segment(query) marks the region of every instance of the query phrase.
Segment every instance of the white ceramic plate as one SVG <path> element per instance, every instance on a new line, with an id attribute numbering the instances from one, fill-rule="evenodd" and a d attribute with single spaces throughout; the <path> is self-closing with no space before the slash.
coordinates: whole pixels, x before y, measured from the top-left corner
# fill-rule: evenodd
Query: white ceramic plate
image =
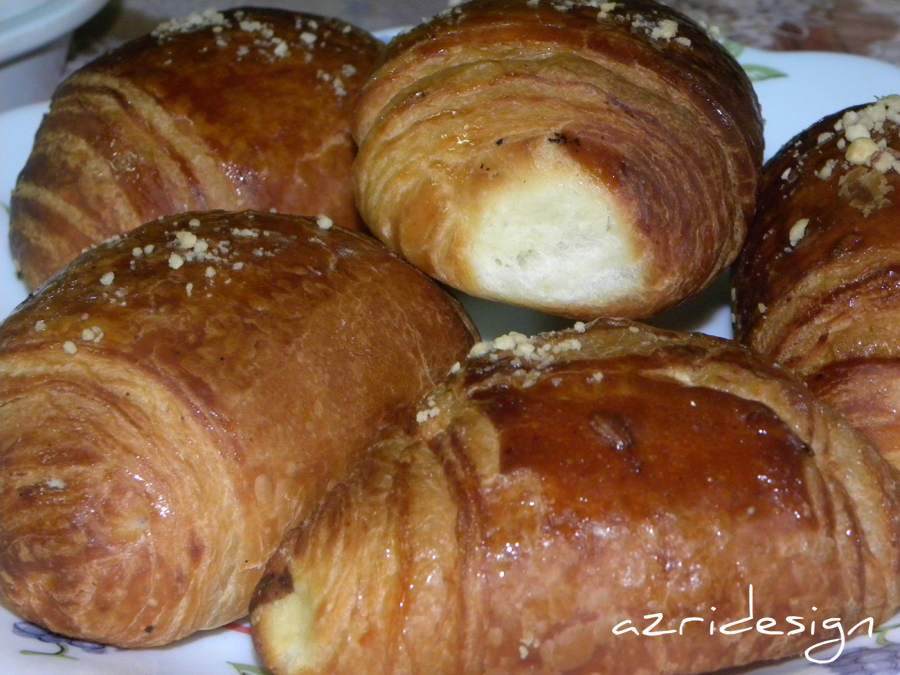
<path id="1" fill-rule="evenodd" d="M 265 673 L 255 656 L 245 623 L 205 633 L 164 649 L 125 651 L 66 640 L 46 633 L 0 609 L 0 662 L 3 673 L 14 675 L 99 675 L 127 673 L 131 675 L 261 675 Z M 862 57 L 820 53 L 777 53 L 734 47 L 739 59 L 754 79 L 766 121 L 767 157 L 798 132 L 822 117 L 850 105 L 870 102 L 881 96 L 900 92 L 900 68 Z M 805 658 L 741 670 L 744 675 L 859 675 L 867 673 L 882 675 L 900 674 L 900 615 L 870 637 L 848 639 L 840 658 L 829 664 L 816 664 Z M 0 115 L 0 199 L 5 207 L 18 173 L 26 159 L 46 104 L 36 104 Z M 701 297 L 662 317 L 656 324 L 686 330 L 696 330 L 730 338 L 727 280 L 723 278 Z M 529 333 L 559 326 L 560 320 L 469 298 L 464 300 L 487 338 L 512 330 Z M 14 271 L 7 245 L 8 212 L 0 209 L 0 317 L 6 316 L 27 294 Z M 835 651 L 813 654 L 820 661 L 829 660 Z M 814 615 L 811 607 L 807 628 Z"/>
<path id="2" fill-rule="evenodd" d="M 0 0 L 0 112 L 48 98 L 56 86 L 63 71 L 74 30 L 100 10 L 107 0 Z"/>
<path id="3" fill-rule="evenodd" d="M 108 0 L 0 0 L 0 62 L 13 59 L 55 40 L 66 33 L 70 33 L 100 10 Z"/>

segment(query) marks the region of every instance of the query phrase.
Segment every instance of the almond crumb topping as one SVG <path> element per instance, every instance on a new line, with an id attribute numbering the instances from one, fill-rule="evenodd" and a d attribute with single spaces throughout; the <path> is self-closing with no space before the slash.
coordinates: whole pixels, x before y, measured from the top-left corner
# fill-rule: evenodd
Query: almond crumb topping
<path id="1" fill-rule="evenodd" d="M 250 228 L 232 228 L 232 234 L 239 237 L 253 238 L 257 238 L 261 235 L 258 230 Z"/>
<path id="2" fill-rule="evenodd" d="M 833 141 L 842 154 L 840 159 L 830 159 L 815 172 L 821 180 L 838 179 L 839 195 L 849 201 L 851 206 L 858 209 L 866 216 L 889 205 L 891 201 L 889 194 L 895 190 L 886 177 L 891 172 L 900 172 L 900 152 L 889 146 L 897 134 L 897 127 L 900 123 L 900 94 L 880 98 L 870 105 L 844 112 L 833 124 L 833 132 L 822 133 L 817 137 L 818 147 Z"/>
<path id="3" fill-rule="evenodd" d="M 657 24 L 650 32 L 650 36 L 655 39 L 671 39 L 676 37 L 678 30 L 678 24 L 674 20 L 668 19 L 664 19 Z"/>
<path id="4" fill-rule="evenodd" d="M 598 19 L 604 19 L 608 18 L 610 12 L 614 11 L 617 6 L 617 2 L 605 2 L 600 5 L 600 10 L 598 14 Z"/>
<path id="5" fill-rule="evenodd" d="M 564 352 L 580 350 L 582 345 L 579 339 L 572 338 L 541 342 L 539 337 L 530 337 L 518 332 L 511 332 L 497 338 L 491 342 L 480 342 L 475 344 L 470 351 L 469 358 L 476 358 L 487 356 L 495 357 L 498 352 L 509 352 L 515 362 L 526 361 L 536 364 L 539 369 L 551 364 L 555 356 Z"/>
<path id="6" fill-rule="evenodd" d="M 198 239 L 194 233 L 187 231 L 176 231 L 175 235 L 181 248 L 190 249 L 195 245 Z"/>
<path id="7" fill-rule="evenodd" d="M 817 175 L 820 179 L 826 180 L 830 178 L 833 174 L 834 169 L 837 164 L 837 161 L 833 159 L 829 159 L 825 164 L 819 171 Z"/>
<path id="8" fill-rule="evenodd" d="M 83 330 L 81 336 L 82 340 L 86 342 L 91 342 L 98 343 L 103 339 L 104 333 L 100 327 L 94 326 Z"/>
<path id="9" fill-rule="evenodd" d="M 798 243 L 802 240 L 806 233 L 806 230 L 810 220 L 809 218 L 802 218 L 795 222 L 790 229 L 789 234 L 789 239 L 791 247 L 796 247 Z"/>
<path id="10" fill-rule="evenodd" d="M 878 145 L 870 138 L 866 136 L 864 137 L 858 137 L 851 141 L 846 151 L 845 157 L 850 164 L 861 165 L 866 164 L 879 150 Z"/>
<path id="11" fill-rule="evenodd" d="M 158 39 L 167 38 L 178 34 L 194 32 L 203 28 L 218 26 L 227 28 L 230 24 L 223 13 L 212 9 L 208 9 L 201 13 L 193 12 L 186 18 L 181 20 L 173 19 L 162 23 L 153 30 L 151 34 Z"/>
<path id="12" fill-rule="evenodd" d="M 433 396 L 429 396 L 426 400 L 426 407 L 418 411 L 416 415 L 416 419 L 417 423 L 421 424 L 439 415 L 440 412 Z"/>

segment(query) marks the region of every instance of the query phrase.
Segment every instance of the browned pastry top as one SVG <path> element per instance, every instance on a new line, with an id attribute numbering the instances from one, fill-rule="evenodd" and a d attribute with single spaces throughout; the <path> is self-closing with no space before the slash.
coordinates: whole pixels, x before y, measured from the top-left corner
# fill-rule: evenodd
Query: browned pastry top
<path id="1" fill-rule="evenodd" d="M 251 605 L 256 641 L 267 665 L 280 675 L 368 672 L 447 673 L 697 673 L 788 656 L 839 635 L 836 627 L 809 629 L 811 619 L 840 617 L 846 630 L 867 617 L 882 622 L 900 605 L 900 481 L 896 472 L 834 411 L 818 402 L 794 377 L 729 341 L 659 331 L 623 321 L 602 321 L 532 338 L 513 334 L 476 347 L 459 372 L 426 398 L 407 434 L 378 443 L 311 518 L 291 533 L 270 563 Z M 750 628 L 734 634 L 718 628 L 753 614 L 754 620 L 733 625 Z M 804 622 L 804 631 L 788 636 L 791 616 Z M 754 628 L 765 616 L 779 635 Z"/>
<path id="2" fill-rule="evenodd" d="M 748 89 L 728 84 L 746 77 L 738 64 L 695 23 L 666 6 L 651 0 L 633 0 L 623 3 L 565 1 L 557 2 L 523 2 L 519 0 L 473 0 L 393 38 L 386 49 L 374 74 L 363 88 L 368 102 L 357 113 L 353 135 L 362 139 L 374 122 L 373 115 L 390 102 L 387 94 L 398 91 L 448 64 L 545 55 L 568 48 L 587 58 L 594 58 L 615 69 L 637 68 L 628 75 L 649 88 L 679 98 L 683 96 L 708 113 L 706 122 L 720 124 L 719 132 L 750 147 L 752 156 L 762 156 L 763 142 L 757 103 L 747 104 Z M 657 57 L 663 52 L 669 57 L 662 61 Z M 378 91 L 389 84 L 382 95 Z"/>
<path id="3" fill-rule="evenodd" d="M 441 380 L 472 343 L 472 324 L 456 302 L 428 279 L 366 235 L 331 226 L 331 220 L 255 212 L 220 212 L 187 213 L 153 222 L 92 249 L 54 277 L 0 325 L 0 600 L 20 615 L 51 630 L 78 638 L 129 647 L 159 645 L 239 618 L 246 612 L 250 593 L 286 529 L 304 516 L 377 435 L 403 420 L 420 395 Z"/>
<path id="4" fill-rule="evenodd" d="M 29 285 L 35 287 L 86 248 L 157 217 L 196 209 L 259 209 L 313 216 L 324 213 L 339 225 L 358 230 L 364 227 L 354 206 L 348 171 L 356 149 L 350 134 L 350 118 L 355 95 L 384 46 L 372 36 L 339 20 L 283 10 L 248 8 L 202 14 L 164 24 L 152 33 L 131 41 L 86 65 L 59 85 L 13 195 L 11 218 L 11 247 Z"/>
<path id="5" fill-rule="evenodd" d="M 544 494 L 558 513 L 570 513 L 575 532 L 579 523 L 596 523 L 598 516 L 609 523 L 629 519 L 643 520 L 674 512 L 696 512 L 699 523 L 710 523 L 714 513 L 731 520 L 752 512 L 756 517 L 795 526 L 798 520 L 814 524 L 802 478 L 804 457 L 812 452 L 768 407 L 724 392 L 695 388 L 687 398 L 682 384 L 633 373 L 639 365 L 627 359 L 611 367 L 589 362 L 548 370 L 548 378 L 522 391 L 497 386 L 473 394 L 475 404 L 501 431 L 500 475 L 511 476 L 520 471 L 540 475 Z M 597 406 L 594 373 L 601 373 L 604 392 L 602 410 Z M 724 448 L 742 448 L 740 453 L 726 452 Z M 710 467 L 708 472 L 697 472 L 698 465 Z"/>
<path id="6" fill-rule="evenodd" d="M 759 104 L 746 74 L 724 48 L 688 18 L 650 0 L 631 3 L 476 0 L 458 6 L 394 39 L 361 92 L 352 127 L 360 150 L 353 167 L 358 206 L 371 231 L 422 270 L 469 294 L 576 318 L 607 316 L 647 317 L 671 307 L 705 287 L 737 255 L 753 210 L 762 160 L 763 138 Z"/>
<path id="7" fill-rule="evenodd" d="M 833 113 L 801 132 L 776 155 L 766 167 L 757 213 L 734 276 L 735 337 L 800 374 L 817 395 L 838 409 L 858 429 L 862 431 L 895 466 L 900 466 L 900 436 L 897 415 L 900 387 L 900 244 L 898 188 L 900 184 L 900 96 L 895 95 Z"/>
<path id="8" fill-rule="evenodd" d="M 900 317 L 900 250 L 897 246 L 897 217 L 900 212 L 896 189 L 900 188 L 900 97 L 891 96 L 829 115 L 797 136 L 774 156 L 766 166 L 756 219 L 737 265 L 734 280 L 737 297 L 734 336 L 804 375 L 814 372 L 824 364 L 863 358 L 900 356 L 900 323 L 893 318 Z"/>
<path id="9" fill-rule="evenodd" d="M 355 92 L 368 74 L 364 68 L 377 58 L 382 47 L 371 35 L 336 19 L 273 9 L 241 8 L 214 15 L 201 31 L 193 24 L 175 20 L 93 62 L 79 77 L 87 89 L 102 86 L 105 78 L 122 78 L 143 96 L 130 104 L 139 108 L 143 102 L 169 111 L 175 131 L 183 125 L 208 142 L 221 160 L 234 188 L 250 204 L 294 213 L 297 200 L 315 188 L 315 178 L 306 179 L 296 170 L 298 166 L 316 161 L 333 162 L 311 168 L 324 178 L 340 164 L 328 156 L 326 140 L 340 144 L 344 121 L 352 110 Z M 337 222 L 346 219 L 347 213 L 326 213 Z M 98 130 L 106 133 L 114 144 L 114 127 Z M 159 139 L 176 145 L 178 136 Z M 307 210 L 300 215 L 318 215 Z"/>

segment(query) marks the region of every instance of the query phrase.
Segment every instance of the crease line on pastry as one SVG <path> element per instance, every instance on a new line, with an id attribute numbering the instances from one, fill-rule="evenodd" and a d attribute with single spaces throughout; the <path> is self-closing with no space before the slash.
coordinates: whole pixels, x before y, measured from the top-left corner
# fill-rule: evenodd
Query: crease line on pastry
<path id="1" fill-rule="evenodd" d="M 483 499 L 478 481 L 478 473 L 467 454 L 466 441 L 461 437 L 451 421 L 449 429 L 425 441 L 443 469 L 446 481 L 457 508 L 456 540 L 461 549 L 459 557 L 460 565 L 457 589 L 457 605 L 462 610 L 459 625 L 466 628 L 459 635 L 459 643 L 456 651 L 460 656 L 460 672 L 479 672 L 481 664 L 472 662 L 475 656 L 483 650 L 478 647 L 484 640 L 483 580 L 478 567 L 479 554 L 486 536 L 483 512 Z M 452 414 L 448 410 L 443 414 Z"/>
<path id="2" fill-rule="evenodd" d="M 141 137 L 141 145 L 161 149 L 154 156 L 154 164 L 164 184 L 178 187 L 184 197 L 190 195 L 191 201 L 187 206 L 202 209 L 209 200 L 221 204 L 233 204 L 230 209 L 247 208 L 249 204 L 241 189 L 223 168 L 223 163 L 209 144 L 198 134 L 190 134 L 178 129 L 175 116 L 153 96 L 119 77 L 101 74 L 81 73 L 67 84 L 64 95 L 56 105 L 63 111 L 68 98 L 83 98 L 91 103 L 87 106 L 88 112 L 103 111 L 102 117 L 107 123 L 130 126 L 144 131 L 147 135 Z M 177 176 L 181 179 L 169 181 Z"/>

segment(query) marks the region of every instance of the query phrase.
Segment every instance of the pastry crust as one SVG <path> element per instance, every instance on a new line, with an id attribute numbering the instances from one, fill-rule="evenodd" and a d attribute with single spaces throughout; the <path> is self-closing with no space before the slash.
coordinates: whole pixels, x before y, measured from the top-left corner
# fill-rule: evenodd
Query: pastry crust
<path id="1" fill-rule="evenodd" d="M 11 248 L 28 286 L 34 288 L 87 248 L 157 217 L 192 210 L 270 210 L 311 216 L 326 214 L 341 227 L 364 229 L 354 205 L 349 173 L 356 148 L 350 133 L 350 117 L 355 95 L 384 46 L 374 37 L 339 20 L 282 10 L 245 8 L 221 12 L 210 11 L 187 20 L 165 23 L 151 34 L 132 41 L 88 64 L 60 85 L 37 134 L 34 148 L 14 189 L 11 206 Z"/>
<path id="2" fill-rule="evenodd" d="M 394 39 L 361 93 L 352 128 L 361 150 L 353 166 L 357 203 L 370 230 L 425 272 L 469 294 L 577 318 L 604 316 L 644 317 L 659 313 L 704 288 L 736 256 L 753 209 L 762 160 L 762 126 L 758 102 L 748 78 L 729 54 L 689 19 L 649 0 L 624 3 L 476 0 L 457 7 Z"/>
<path id="3" fill-rule="evenodd" d="M 898 189 L 900 185 L 900 96 L 892 96 L 831 114 L 796 136 L 767 165 L 756 219 L 735 271 L 735 337 L 803 376 L 814 391 L 847 415 L 896 465 L 900 467 L 900 425 L 895 416 L 900 400 L 900 249 Z"/>
<path id="4" fill-rule="evenodd" d="M 421 395 L 439 383 L 473 343 L 473 328 L 458 304 L 430 280 L 369 237 L 335 227 L 326 230 L 311 219 L 250 211 L 190 213 L 151 223 L 86 253 L 24 303 L 0 327 L 0 601 L 17 613 L 53 631 L 84 640 L 129 647 L 165 644 L 201 629 L 216 627 L 245 615 L 252 590 L 286 529 L 305 515 L 372 440 L 405 416 Z"/>
<path id="5" fill-rule="evenodd" d="M 898 473 L 832 409 L 819 403 L 799 381 L 728 340 L 672 333 L 611 319 L 533 338 L 513 334 L 479 347 L 448 383 L 426 397 L 408 431 L 375 445 L 347 480 L 333 490 L 313 516 L 289 534 L 270 563 L 250 605 L 255 641 L 267 667 L 279 675 L 358 673 L 625 673 L 639 675 L 704 672 L 793 655 L 839 636 L 837 626 L 810 622 L 839 617 L 845 631 L 870 617 L 876 626 L 900 604 Z M 781 635 L 767 634 L 755 622 L 767 616 Z M 786 617 L 804 622 L 801 632 Z"/>

